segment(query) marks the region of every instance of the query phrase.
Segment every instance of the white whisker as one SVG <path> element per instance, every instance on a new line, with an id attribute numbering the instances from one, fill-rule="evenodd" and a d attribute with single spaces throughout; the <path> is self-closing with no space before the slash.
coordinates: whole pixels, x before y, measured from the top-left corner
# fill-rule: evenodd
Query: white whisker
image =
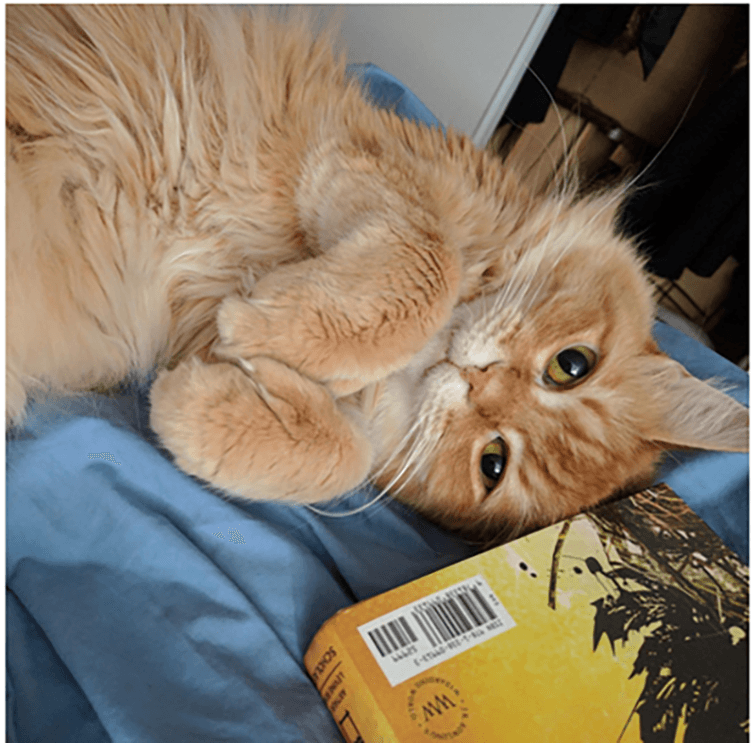
<path id="1" fill-rule="evenodd" d="M 390 493 L 393 486 L 400 479 L 407 465 L 403 465 L 401 469 L 381 491 L 372 499 L 357 508 L 342 512 L 331 512 L 322 510 L 310 504 L 306 504 L 306 508 L 313 512 L 325 517 L 338 518 L 355 515 L 364 511 L 371 507 L 376 505 Z M 388 465 L 402 450 L 411 439 L 422 427 L 422 421 L 420 417 L 409 429 L 396 446 L 393 453 L 380 468 L 371 475 L 369 479 L 374 480 L 386 469 Z M 344 500 L 350 496 L 351 492 L 345 494 L 338 499 L 340 501 Z M 414 449 L 410 449 L 406 456 L 411 456 Z M 420 435 L 417 439 L 422 440 Z"/>
<path id="2" fill-rule="evenodd" d="M 563 145 L 564 159 L 568 164 L 569 151 L 564 122 L 558 106 L 550 91 L 538 74 L 529 65 L 527 69 L 540 84 L 550 101 L 554 112 L 558 119 L 560 132 Z M 563 182 L 564 190 L 560 197 L 563 198 L 568 194 L 568 167 L 564 171 L 564 177 Z M 557 175 L 558 167 L 554 159 L 551 156 L 554 179 Z"/>
<path id="3" fill-rule="evenodd" d="M 549 260 L 549 271 L 554 270 L 580 237 L 607 210 L 612 208 L 628 194 L 651 168 L 678 132 L 686 117 L 702 84 L 702 79 L 697 86 L 674 129 L 664 144 L 642 170 L 628 182 L 616 190 L 606 201 L 603 207 L 587 221 L 577 233 L 554 253 L 547 249 L 551 244 L 557 228 L 560 216 L 565 206 L 576 193 L 576 183 L 569 185 L 565 178 L 563 189 L 555 198 L 551 197 L 555 202 L 555 213 L 550 220 L 550 224 L 547 234 L 541 242 L 541 255 Z M 532 284 L 538 271 L 531 271 L 527 281 L 518 284 L 516 294 L 511 298 L 511 287 L 517 283 L 516 266 L 512 281 L 498 298 L 497 305 L 501 306 L 511 303 L 527 312 L 532 306 L 545 287 L 548 278 L 547 273 L 532 292 Z M 569 156 L 563 122 L 555 100 L 546 86 L 536 73 L 530 69 L 531 73 L 541 84 L 551 101 L 559 121 L 565 152 L 565 173 L 569 171 L 568 164 Z M 524 301 L 529 294 L 529 302 Z"/>
<path id="4" fill-rule="evenodd" d="M 364 504 L 352 510 L 341 512 L 331 512 L 320 509 L 310 504 L 304 504 L 307 509 L 324 517 L 333 518 L 339 518 L 356 515 L 374 506 L 378 505 L 378 501 L 382 500 L 387 493 L 384 489 L 373 498 Z M 338 499 L 340 501 L 347 499 L 354 491 L 345 494 Z"/>
<path id="5" fill-rule="evenodd" d="M 663 145 L 643 169 L 628 182 L 616 190 L 615 194 L 609 198 L 604 206 L 591 218 L 587 221 L 579 232 L 565 245 L 557 256 L 554 263 L 554 267 L 559 263 L 561 258 L 572 246 L 584 230 L 588 228 L 607 210 L 611 208 L 618 202 L 622 200 L 651 168 L 673 139 L 681 127 L 702 85 L 703 79 L 701 79 L 698 84 L 674 129 L 671 134 Z"/>
<path id="6" fill-rule="evenodd" d="M 403 477 L 405 482 L 401 484 L 395 492 L 400 492 L 408 481 L 415 475 L 427 452 L 426 451 L 430 446 L 429 438 L 426 431 L 421 430 L 425 428 L 426 419 L 419 417 L 423 424 L 419 426 L 420 431 L 416 437 L 414 443 L 405 456 L 402 464 L 396 473 L 385 487 L 384 490 L 391 490 Z M 405 474 L 409 471 L 408 475 Z"/>

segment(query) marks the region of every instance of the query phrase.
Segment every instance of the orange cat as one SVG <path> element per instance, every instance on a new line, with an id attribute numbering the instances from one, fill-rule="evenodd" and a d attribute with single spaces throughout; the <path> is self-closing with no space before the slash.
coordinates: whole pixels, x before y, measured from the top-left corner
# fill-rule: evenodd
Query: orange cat
<path id="1" fill-rule="evenodd" d="M 535 198 L 496 157 L 475 149 L 464 136 L 428 129 L 369 106 L 333 51 L 329 36 L 314 37 L 304 22 L 212 6 L 18 6 L 7 10 L 7 417 L 20 423 L 29 396 L 87 390 L 163 368 L 152 390 L 151 424 L 182 469 L 234 495 L 313 502 L 335 496 L 369 478 L 448 527 L 465 529 L 508 526 L 513 531 L 574 512 L 647 478 L 662 449 L 677 445 L 740 451 L 747 449 L 748 411 L 659 352 L 651 339 L 654 304 L 635 248 L 613 230 L 618 193 L 576 201 L 567 193 Z"/>

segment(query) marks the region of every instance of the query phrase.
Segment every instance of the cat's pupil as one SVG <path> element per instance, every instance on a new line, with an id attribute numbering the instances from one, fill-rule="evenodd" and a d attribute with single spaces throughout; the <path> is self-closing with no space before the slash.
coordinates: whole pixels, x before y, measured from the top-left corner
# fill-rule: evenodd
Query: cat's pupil
<path id="1" fill-rule="evenodd" d="M 488 493 L 493 490 L 498 483 L 502 476 L 506 465 L 506 446 L 501 438 L 497 438 L 485 446 L 480 462 L 480 468 L 483 485 Z"/>
<path id="2" fill-rule="evenodd" d="M 589 370 L 589 361 L 581 351 L 572 348 L 565 350 L 558 354 L 557 361 L 565 373 L 574 379 L 578 379 L 585 375 Z"/>
<path id="3" fill-rule="evenodd" d="M 502 474 L 505 462 L 504 457 L 500 454 L 485 454 L 482 459 L 481 467 L 484 475 L 492 480 L 498 480 Z"/>
<path id="4" fill-rule="evenodd" d="M 551 359 L 544 373 L 544 381 L 548 384 L 563 388 L 567 388 L 576 383 L 580 382 L 587 377 L 593 369 L 597 361 L 597 354 L 586 345 L 574 345 L 563 350 Z"/>

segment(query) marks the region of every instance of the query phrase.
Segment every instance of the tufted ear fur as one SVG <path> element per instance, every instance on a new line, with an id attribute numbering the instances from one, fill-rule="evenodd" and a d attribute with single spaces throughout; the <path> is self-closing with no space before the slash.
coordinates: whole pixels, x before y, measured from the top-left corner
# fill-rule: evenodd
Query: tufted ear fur
<path id="1" fill-rule="evenodd" d="M 689 374 L 680 363 L 663 356 L 656 356 L 651 363 L 652 384 L 659 415 L 654 431 L 650 432 L 649 438 L 670 448 L 690 447 L 710 450 L 744 452 L 748 451 L 749 412 L 747 408 L 721 391 Z"/>

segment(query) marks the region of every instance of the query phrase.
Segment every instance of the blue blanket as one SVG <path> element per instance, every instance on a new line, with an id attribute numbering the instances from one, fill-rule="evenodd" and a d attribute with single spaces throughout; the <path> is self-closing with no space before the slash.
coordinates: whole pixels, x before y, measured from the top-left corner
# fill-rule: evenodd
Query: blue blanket
<path id="1" fill-rule="evenodd" d="M 302 657 L 317 628 L 337 610 L 469 556 L 475 547 L 433 526 L 396 502 L 384 501 L 354 516 L 326 517 L 304 508 L 261 502 L 239 502 L 220 497 L 176 469 L 159 447 L 148 425 L 148 388 L 133 387 L 114 398 L 92 395 L 62 403 L 34 406 L 24 427 L 10 432 L 7 443 L 7 732 L 10 743 L 181 742 L 337 743 L 343 740 L 304 670 Z M 668 482 L 742 557 L 748 553 L 747 455 L 693 452 L 670 459 L 658 478 Z M 732 395 L 746 404 L 749 379 L 744 372 L 672 328 L 659 324 L 656 329 L 659 344 L 698 377 L 720 377 L 732 383 Z M 396 80 L 369 65 L 358 69 L 376 103 L 426 122 L 436 121 L 420 102 Z M 366 488 L 329 507 L 337 513 L 365 503 L 374 493 Z"/>

